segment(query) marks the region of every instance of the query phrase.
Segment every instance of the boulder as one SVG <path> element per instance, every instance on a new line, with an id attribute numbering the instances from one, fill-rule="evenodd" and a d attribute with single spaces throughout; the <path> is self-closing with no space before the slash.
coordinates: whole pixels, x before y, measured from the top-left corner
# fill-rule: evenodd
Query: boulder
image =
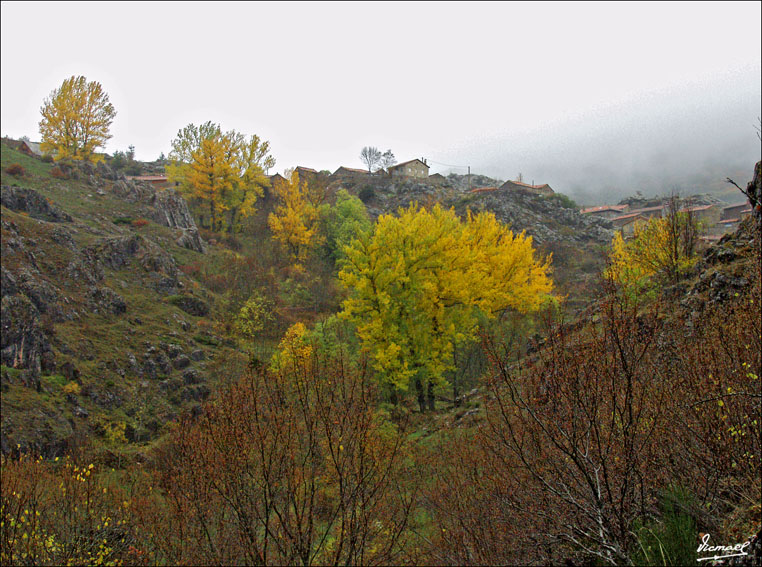
<path id="1" fill-rule="evenodd" d="M 204 317 L 208 315 L 210 310 L 208 304 L 199 298 L 187 295 L 177 295 L 169 298 L 170 303 L 178 307 L 185 312 L 191 315 L 199 317 Z"/>

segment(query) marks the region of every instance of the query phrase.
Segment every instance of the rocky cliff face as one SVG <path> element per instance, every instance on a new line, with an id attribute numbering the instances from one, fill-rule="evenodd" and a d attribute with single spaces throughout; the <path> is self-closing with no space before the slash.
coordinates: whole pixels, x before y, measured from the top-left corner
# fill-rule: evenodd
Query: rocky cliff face
<path id="1" fill-rule="evenodd" d="M 540 244 L 555 242 L 594 243 L 609 244 L 614 236 L 611 223 L 604 219 L 582 215 L 576 209 L 564 207 L 562 202 L 557 198 L 517 193 L 499 189 L 494 191 L 468 194 L 463 198 L 455 203 L 457 212 L 465 212 L 466 207 L 476 211 L 486 210 L 494 213 L 499 220 L 511 226 L 514 231 L 525 231 L 533 237 L 535 243 Z"/>
<path id="2" fill-rule="evenodd" d="M 149 183 L 145 182 L 136 182 L 131 180 L 121 179 L 113 184 L 112 189 L 113 193 L 128 202 L 137 204 L 146 217 L 161 225 L 182 230 L 182 235 L 176 240 L 179 245 L 198 252 L 205 252 L 206 246 L 200 236 L 195 222 L 184 198 L 178 194 L 174 188 L 167 188 L 158 190 Z"/>
<path id="3" fill-rule="evenodd" d="M 62 454 L 73 438 L 100 434 L 103 423 L 127 419 L 127 439 L 148 441 L 184 407 L 191 409 L 211 393 L 206 363 L 222 343 L 202 329 L 215 304 L 204 289 L 192 284 L 178 267 L 178 259 L 189 262 L 207 250 L 185 201 L 174 189 L 158 190 L 149 184 L 130 182 L 104 164 L 47 164 L 2 146 L 3 163 L 22 163 L 27 173 L 16 178 L 1 171 L 0 270 L 0 348 L 2 403 L 0 443 L 3 453 L 18 445 L 50 456 Z"/>

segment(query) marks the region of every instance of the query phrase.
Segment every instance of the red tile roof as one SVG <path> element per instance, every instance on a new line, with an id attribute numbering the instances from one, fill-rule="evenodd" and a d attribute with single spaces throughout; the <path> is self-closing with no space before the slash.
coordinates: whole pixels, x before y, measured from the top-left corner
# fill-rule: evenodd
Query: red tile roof
<path id="1" fill-rule="evenodd" d="M 625 211 L 628 207 L 628 205 L 600 205 L 602 206 L 597 206 L 585 208 L 580 210 L 580 213 L 584 214 L 597 212 L 608 211 Z"/>
<path id="2" fill-rule="evenodd" d="M 627 224 L 632 221 L 637 220 L 637 216 L 645 220 L 647 219 L 639 213 L 629 213 L 631 214 L 622 215 L 611 219 L 611 223 L 626 221 L 621 224 Z"/>
<path id="3" fill-rule="evenodd" d="M 664 205 L 656 205 L 658 206 L 646 207 L 638 209 L 632 209 L 631 212 L 649 212 L 653 211 L 662 210 L 664 209 Z"/>
<path id="4" fill-rule="evenodd" d="M 494 191 L 498 189 L 497 187 L 482 187 L 478 188 L 474 188 L 469 191 L 471 193 L 476 193 L 489 192 Z"/>
<path id="5" fill-rule="evenodd" d="M 692 207 L 688 207 L 680 209 L 680 212 L 691 212 L 702 211 L 710 209 L 716 206 L 714 205 L 709 204 L 711 205 L 696 206 Z"/>

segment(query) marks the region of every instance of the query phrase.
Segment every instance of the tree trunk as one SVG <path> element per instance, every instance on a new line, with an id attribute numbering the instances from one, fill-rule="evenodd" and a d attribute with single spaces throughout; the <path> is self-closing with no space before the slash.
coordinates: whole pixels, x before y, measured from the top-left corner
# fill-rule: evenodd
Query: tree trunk
<path id="1" fill-rule="evenodd" d="M 425 413 L 426 409 L 426 398 L 423 386 L 420 378 L 416 378 L 415 383 L 417 394 L 417 399 L 421 413 Z"/>

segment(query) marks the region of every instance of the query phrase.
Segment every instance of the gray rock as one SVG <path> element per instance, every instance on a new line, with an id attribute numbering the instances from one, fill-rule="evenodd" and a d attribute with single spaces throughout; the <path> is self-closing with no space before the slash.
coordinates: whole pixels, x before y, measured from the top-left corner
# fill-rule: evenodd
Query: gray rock
<path id="1" fill-rule="evenodd" d="M 3 266 L 0 266 L 0 297 L 15 295 L 18 291 L 18 286 L 15 278 L 12 273 Z"/>
<path id="2" fill-rule="evenodd" d="M 173 364 L 174 368 L 180 370 L 186 368 L 191 365 L 191 361 L 186 355 L 181 355 L 174 359 Z"/>
<path id="3" fill-rule="evenodd" d="M 185 383 L 189 385 L 192 384 L 196 384 L 200 382 L 201 378 L 197 370 L 192 368 L 188 368 L 183 374 L 183 379 Z"/>
<path id="4" fill-rule="evenodd" d="M 202 253 L 206 253 L 207 248 L 197 229 L 183 229 L 180 237 L 175 241 L 179 246 Z"/>
<path id="5" fill-rule="evenodd" d="M 82 418 L 86 418 L 89 416 L 89 412 L 85 409 L 80 406 L 76 406 L 72 411 L 72 413 L 75 417 Z"/>
<path id="6" fill-rule="evenodd" d="M 193 296 L 183 295 L 181 296 L 173 296 L 170 300 L 171 303 L 190 315 L 201 317 L 208 315 L 210 310 L 208 304 L 199 298 Z"/>
<path id="7" fill-rule="evenodd" d="M 184 401 L 191 401 L 191 400 L 199 402 L 205 400 L 210 395 L 211 391 L 207 385 L 203 384 L 196 384 L 198 385 L 188 386 L 181 391 L 181 399 Z"/>
<path id="8" fill-rule="evenodd" d="M 107 287 L 94 287 L 89 290 L 88 297 L 93 305 L 93 309 L 96 313 L 100 312 L 104 312 L 118 315 L 126 312 L 127 305 L 124 299 L 114 291 Z"/>
<path id="9" fill-rule="evenodd" d="M 2 298 L 0 312 L 0 327 L 2 331 L 0 341 L 0 357 L 3 364 L 9 367 L 28 370 L 38 376 L 42 369 L 42 358 L 44 354 L 51 351 L 50 344 L 39 326 L 39 312 L 32 302 L 24 296 L 18 295 L 7 295 Z"/>
<path id="10" fill-rule="evenodd" d="M 52 222 L 72 222 L 71 216 L 61 210 L 50 201 L 32 189 L 8 186 L 2 186 L 0 189 L 0 202 L 7 208 L 17 212 L 23 212 L 28 213 L 30 217 L 40 220 Z"/>

